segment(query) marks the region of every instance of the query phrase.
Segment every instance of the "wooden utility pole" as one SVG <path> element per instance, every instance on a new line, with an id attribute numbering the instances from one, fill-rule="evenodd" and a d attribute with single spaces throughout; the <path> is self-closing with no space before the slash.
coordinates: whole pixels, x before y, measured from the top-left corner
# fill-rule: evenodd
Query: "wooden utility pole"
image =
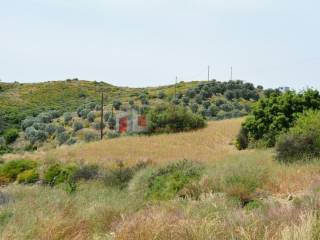
<path id="1" fill-rule="evenodd" d="M 174 94 L 175 92 L 174 96 L 175 94 L 175 99 L 177 99 L 177 86 L 178 76 L 176 76 L 175 87 L 175 91 Z"/>
<path id="2" fill-rule="evenodd" d="M 102 91 L 101 94 L 101 115 L 100 130 L 100 137 L 102 141 L 103 138 L 104 122 L 104 95 Z"/>

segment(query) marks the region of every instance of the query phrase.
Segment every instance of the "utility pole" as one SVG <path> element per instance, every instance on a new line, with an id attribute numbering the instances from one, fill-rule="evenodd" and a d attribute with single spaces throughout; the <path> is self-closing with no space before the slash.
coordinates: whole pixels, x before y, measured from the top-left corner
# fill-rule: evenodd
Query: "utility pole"
<path id="1" fill-rule="evenodd" d="M 175 92 L 174 90 L 175 95 L 175 99 L 177 99 L 177 88 L 178 76 L 176 76 L 175 87 Z"/>
<path id="2" fill-rule="evenodd" d="M 233 80 L 233 67 L 231 65 L 230 74 L 230 80 Z"/>
<path id="3" fill-rule="evenodd" d="M 101 94 L 101 115 L 100 130 L 100 136 L 101 140 L 103 139 L 103 135 L 104 123 L 104 108 L 103 110 L 104 106 L 104 95 L 102 91 Z"/>
<path id="4" fill-rule="evenodd" d="M 208 83 L 210 80 L 210 65 L 208 65 Z"/>

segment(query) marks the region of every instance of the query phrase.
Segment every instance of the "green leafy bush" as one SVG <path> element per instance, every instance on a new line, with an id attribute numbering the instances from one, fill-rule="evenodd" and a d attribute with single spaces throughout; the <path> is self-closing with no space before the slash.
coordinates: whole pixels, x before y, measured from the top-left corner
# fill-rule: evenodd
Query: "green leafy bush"
<path id="1" fill-rule="evenodd" d="M 76 132 L 82 129 L 84 128 L 82 127 L 84 127 L 82 122 L 76 121 L 78 122 L 74 122 L 73 127 L 74 132 Z"/>
<path id="2" fill-rule="evenodd" d="M 39 175 L 36 169 L 32 169 L 24 171 L 17 175 L 17 179 L 18 183 L 34 183 L 38 181 L 39 179 Z"/>
<path id="3" fill-rule="evenodd" d="M 4 154 L 5 154 L 9 153 L 13 151 L 9 146 L 4 145 L 0 145 L 0 156 Z"/>
<path id="4" fill-rule="evenodd" d="M 290 128 L 288 132 L 281 134 L 277 140 L 276 147 L 276 157 L 279 161 L 288 163 L 288 162 L 308 160 L 320 156 L 320 111 L 307 111 L 298 118 L 294 126 Z"/>
<path id="5" fill-rule="evenodd" d="M 292 91 L 281 94 L 273 94 L 269 97 L 261 99 L 255 104 L 253 106 L 252 114 L 247 118 L 242 127 L 247 130 L 247 138 L 252 142 L 263 141 L 267 147 L 275 146 L 276 138 L 279 134 L 293 126 L 299 114 L 309 109 L 320 109 L 320 95 L 318 91 L 310 89 L 301 93 L 297 93 Z"/>
<path id="6" fill-rule="evenodd" d="M 154 172 L 148 180 L 149 184 L 148 185 L 148 189 L 146 194 L 148 198 L 156 200 L 167 200 L 175 197 L 178 192 L 187 184 L 195 180 L 199 180 L 202 173 L 202 167 L 198 164 L 191 161 L 184 160 L 174 163 L 170 164 L 164 167 L 159 168 L 158 170 Z"/>
<path id="7" fill-rule="evenodd" d="M 69 112 L 65 112 L 63 115 L 64 123 L 69 123 L 72 119 L 72 114 Z"/>
<path id="8" fill-rule="evenodd" d="M 44 173 L 44 177 L 43 177 L 46 184 L 53 186 L 57 185 L 61 183 L 73 183 L 73 178 L 75 171 L 76 173 L 77 167 L 75 166 L 61 166 L 63 165 L 57 163 L 48 167 L 48 169 L 46 169 Z"/>
<path id="9" fill-rule="evenodd" d="M 0 166 L 0 176 L 6 177 L 7 178 L 11 180 L 9 181 L 15 181 L 18 175 L 19 174 L 27 170 L 35 169 L 37 167 L 37 163 L 35 161 L 27 160 L 15 160 L 7 162 Z"/>
<path id="10" fill-rule="evenodd" d="M 113 106 L 116 110 L 120 110 L 120 108 L 122 104 L 123 103 L 119 100 L 114 100 L 113 102 Z"/>
<path id="11" fill-rule="evenodd" d="M 243 150 L 247 148 L 249 143 L 247 136 L 247 132 L 245 131 L 248 131 L 244 128 L 241 128 L 237 136 L 236 141 L 236 146 L 238 150 Z"/>
<path id="12" fill-rule="evenodd" d="M 98 136 L 97 138 L 97 134 L 93 133 L 95 132 L 88 131 L 84 133 L 84 138 L 85 142 L 91 142 L 97 140 Z"/>
<path id="13" fill-rule="evenodd" d="M 10 128 L 5 130 L 3 135 L 5 140 L 6 144 L 10 144 L 14 142 L 17 138 L 19 135 L 19 130 L 14 128 Z"/>
<path id="14" fill-rule="evenodd" d="M 48 136 L 48 135 L 45 131 L 39 130 L 37 130 L 33 127 L 29 127 L 25 130 L 26 138 L 32 143 L 30 144 L 35 144 L 37 142 L 42 142 L 46 140 Z"/>
<path id="15" fill-rule="evenodd" d="M 120 134 L 118 132 L 114 131 L 111 131 L 107 133 L 108 140 L 109 139 L 111 139 L 120 137 Z"/>
<path id="16" fill-rule="evenodd" d="M 50 135 L 53 135 L 55 133 L 57 126 L 53 124 L 48 124 L 45 126 L 45 130 L 44 128 L 45 132 L 46 132 Z"/>
<path id="17" fill-rule="evenodd" d="M 193 113 L 189 111 L 184 107 L 169 105 L 162 105 L 150 110 L 147 116 L 148 122 L 148 128 L 151 133 L 166 133 L 186 131 L 197 129 L 205 127 L 206 123 L 202 116 Z"/>
<path id="18" fill-rule="evenodd" d="M 65 143 L 69 140 L 70 137 L 68 133 L 66 132 L 60 132 L 62 133 L 58 133 L 56 134 L 56 138 L 57 140 L 59 145 L 61 145 Z"/>
<path id="19" fill-rule="evenodd" d="M 95 121 L 95 116 L 96 118 L 95 112 L 92 111 L 88 113 L 87 117 L 88 121 L 92 123 L 93 122 Z"/>

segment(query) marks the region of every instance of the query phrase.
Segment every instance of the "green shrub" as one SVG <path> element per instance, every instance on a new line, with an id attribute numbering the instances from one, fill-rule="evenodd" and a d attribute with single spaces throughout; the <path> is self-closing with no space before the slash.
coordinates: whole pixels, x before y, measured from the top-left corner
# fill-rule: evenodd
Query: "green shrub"
<path id="1" fill-rule="evenodd" d="M 74 138 L 69 138 L 66 142 L 67 145 L 72 145 L 76 143 L 78 141 Z"/>
<path id="2" fill-rule="evenodd" d="M 57 125 L 52 124 L 48 124 L 45 126 L 45 130 L 44 128 L 45 132 L 46 132 L 50 135 L 53 135 L 55 132 L 57 127 L 55 126 Z"/>
<path id="3" fill-rule="evenodd" d="M 82 129 L 84 128 L 82 127 L 84 127 L 82 122 L 76 121 L 78 122 L 74 122 L 73 127 L 74 132 L 76 132 Z"/>
<path id="4" fill-rule="evenodd" d="M 87 131 L 89 132 L 85 132 L 84 135 L 84 141 L 86 142 L 90 142 L 94 141 L 98 139 L 97 134 L 93 133 L 95 132 Z"/>
<path id="5" fill-rule="evenodd" d="M 114 169 L 107 171 L 104 178 L 104 181 L 107 186 L 118 187 L 121 189 L 125 188 L 128 184 L 135 174 L 137 172 L 143 168 L 146 167 L 146 164 L 142 163 L 135 165 L 131 167 L 125 167 L 122 162 L 119 162 L 117 167 Z"/>
<path id="6" fill-rule="evenodd" d="M 250 141 L 258 141 L 260 140 L 265 141 L 267 146 L 270 147 L 274 146 L 277 136 L 282 132 L 287 130 L 293 126 L 299 114 L 306 110 L 313 109 L 313 110 L 320 109 L 320 95 L 318 91 L 310 89 L 301 93 L 296 93 L 292 91 L 281 94 L 273 94 L 269 97 L 260 99 L 257 103 L 253 105 L 252 113 L 246 120 L 242 127 L 246 128 Z"/>
<path id="7" fill-rule="evenodd" d="M 164 99 L 166 96 L 166 94 L 162 91 L 161 90 L 158 94 L 158 98 L 160 99 Z"/>
<path id="8" fill-rule="evenodd" d="M 149 184 L 148 185 L 148 189 L 146 194 L 148 198 L 158 200 L 167 200 L 175 197 L 178 192 L 187 184 L 195 180 L 199 180 L 202 173 L 202 167 L 198 164 L 194 162 L 184 160 L 174 163 L 170 164 L 164 167 L 159 168 L 158 170 L 154 172 L 148 180 Z"/>
<path id="9" fill-rule="evenodd" d="M 199 108 L 199 105 L 195 103 L 194 103 L 190 105 L 190 108 L 193 113 L 197 113 Z"/>
<path id="10" fill-rule="evenodd" d="M 111 114 L 110 112 L 106 112 L 104 115 L 104 121 L 107 122 L 108 122 L 109 118 L 110 118 Z"/>
<path id="11" fill-rule="evenodd" d="M 112 115 L 111 115 L 108 120 L 108 125 L 110 129 L 114 129 L 116 125 L 116 120 L 114 116 Z"/>
<path id="12" fill-rule="evenodd" d="M 14 151 L 8 146 L 4 145 L 0 145 L 0 156 L 11 152 Z"/>
<path id="13" fill-rule="evenodd" d="M 245 128 L 241 128 L 236 138 L 236 146 L 238 150 L 242 150 L 247 148 L 249 143 L 248 135 L 246 131 L 248 131 Z"/>
<path id="14" fill-rule="evenodd" d="M 24 171 L 17 175 L 17 179 L 18 183 L 34 183 L 38 181 L 39 179 L 39 175 L 36 169 L 32 169 Z"/>
<path id="15" fill-rule="evenodd" d="M 91 112 L 93 111 L 89 112 L 87 116 L 87 120 L 92 123 L 93 122 L 95 121 L 95 116 L 96 118 L 95 112 Z"/>
<path id="16" fill-rule="evenodd" d="M 27 170 L 34 169 L 37 167 L 37 163 L 35 161 L 27 160 L 15 160 L 7 162 L 0 166 L 0 176 L 3 176 L 9 179 L 11 180 L 9 181 L 15 181 L 18 175 L 19 174 Z"/>
<path id="17" fill-rule="evenodd" d="M 111 131 L 107 133 L 108 140 L 109 139 L 111 139 L 120 137 L 120 134 L 118 132 L 114 131 Z"/>
<path id="18" fill-rule="evenodd" d="M 116 110 L 120 110 L 120 108 L 122 104 L 123 103 L 119 100 L 114 100 L 113 102 L 113 106 Z"/>
<path id="19" fill-rule="evenodd" d="M 46 124 L 41 122 L 35 122 L 33 125 L 33 126 L 36 130 L 40 130 L 44 131 L 46 127 Z"/>
<path id="20" fill-rule="evenodd" d="M 61 145 L 65 143 L 69 140 L 70 137 L 68 133 L 66 132 L 62 132 L 57 134 L 56 133 L 56 138 L 58 142 L 59 145 Z"/>
<path id="21" fill-rule="evenodd" d="M 148 122 L 148 128 L 151 133 L 166 133 L 186 131 L 202 128 L 206 126 L 205 120 L 199 115 L 193 113 L 189 111 L 184 107 L 169 105 L 162 105 L 150 110 L 147 116 Z"/>
<path id="22" fill-rule="evenodd" d="M 301 161 L 311 159 L 320 156 L 320 111 L 308 111 L 301 115 L 298 119 L 293 127 L 286 133 L 281 134 L 277 140 L 276 147 L 276 158 L 281 162 L 287 162 Z"/>
<path id="23" fill-rule="evenodd" d="M 95 165 L 86 165 L 82 166 L 76 170 L 75 171 L 73 174 L 73 178 L 75 181 L 84 180 L 88 181 L 89 180 L 95 179 L 99 177 L 99 166 Z"/>
<path id="24" fill-rule="evenodd" d="M 33 125 L 36 121 L 37 120 L 33 117 L 29 117 L 25 119 L 24 119 L 21 124 L 22 129 L 25 130 L 26 130 L 26 128 L 33 126 Z"/>
<path id="25" fill-rule="evenodd" d="M 19 135 L 19 130 L 14 128 L 10 128 L 10 129 L 5 130 L 3 135 L 5 140 L 6 144 L 10 144 L 14 142 L 17 138 Z"/>
<path id="26" fill-rule="evenodd" d="M 30 144 L 35 144 L 37 142 L 42 142 L 46 140 L 48 136 L 48 135 L 45 131 L 39 130 L 37 130 L 33 127 L 29 127 L 25 130 L 26 138 L 32 143 Z"/>
<path id="27" fill-rule="evenodd" d="M 69 112 L 65 112 L 63 115 L 64 123 L 69 123 L 72 119 L 72 114 Z"/>
<path id="28" fill-rule="evenodd" d="M 44 179 L 45 183 L 51 186 L 53 186 L 57 185 L 61 183 L 69 183 L 73 182 L 73 178 L 75 171 L 76 173 L 77 167 L 75 166 L 61 166 L 63 165 L 56 163 L 58 164 L 56 164 L 49 166 L 49 168 L 45 170 L 44 175 Z"/>

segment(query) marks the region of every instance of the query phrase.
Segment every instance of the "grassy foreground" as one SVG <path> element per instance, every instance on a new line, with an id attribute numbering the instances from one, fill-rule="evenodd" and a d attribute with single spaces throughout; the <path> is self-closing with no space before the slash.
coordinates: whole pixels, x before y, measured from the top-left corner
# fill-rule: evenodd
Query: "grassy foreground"
<path id="1" fill-rule="evenodd" d="M 90 144 L 62 148 L 45 152 L 40 152 L 23 156 L 41 161 L 52 159 L 74 162 L 96 163 L 101 167 L 112 168 L 119 159 L 129 166 L 141 161 L 152 162 L 147 168 L 140 171 L 131 179 L 126 188 L 121 189 L 105 185 L 103 181 L 98 179 L 79 183 L 76 191 L 70 194 L 66 192 L 62 186 L 53 187 L 38 185 L 25 185 L 11 184 L 1 189 L 0 204 L 0 239 L 154 239 L 298 239 L 319 239 L 320 235 L 319 215 L 320 193 L 319 165 L 316 161 L 306 164 L 282 165 L 273 160 L 273 152 L 268 150 L 236 151 L 231 144 L 240 125 L 241 119 L 210 123 L 207 129 L 196 132 L 148 137 L 128 137 Z M 197 161 L 204 168 L 201 177 L 186 186 L 171 200 L 158 200 L 147 198 L 145 180 L 149 173 L 168 163 L 182 159 Z M 6 159 L 13 159 L 21 156 L 8 155 Z M 167 177 L 167 181 L 173 180 Z"/>

